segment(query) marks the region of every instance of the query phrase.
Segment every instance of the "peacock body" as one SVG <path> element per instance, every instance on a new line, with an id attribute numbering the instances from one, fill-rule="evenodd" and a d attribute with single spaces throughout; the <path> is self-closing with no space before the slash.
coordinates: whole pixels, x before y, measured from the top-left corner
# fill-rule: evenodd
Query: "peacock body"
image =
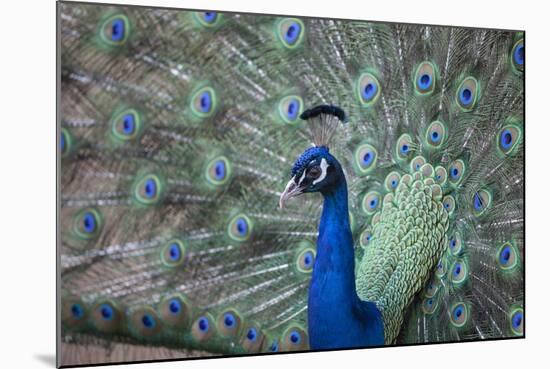
<path id="1" fill-rule="evenodd" d="M 524 35 L 520 32 L 333 20 L 59 3 L 61 90 L 60 101 L 61 209 L 60 213 L 62 364 L 222 354 L 237 354 L 523 336 L 523 182 Z M 320 192 L 323 200 L 311 194 L 289 199 L 303 192 Z"/>

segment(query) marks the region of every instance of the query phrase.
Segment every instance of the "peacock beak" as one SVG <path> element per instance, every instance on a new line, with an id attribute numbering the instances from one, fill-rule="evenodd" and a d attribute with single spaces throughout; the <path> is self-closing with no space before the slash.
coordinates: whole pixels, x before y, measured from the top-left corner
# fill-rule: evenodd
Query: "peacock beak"
<path id="1" fill-rule="evenodd" d="M 288 183 L 285 189 L 281 194 L 279 202 L 280 208 L 284 207 L 286 201 L 291 198 L 299 195 L 303 192 L 303 188 L 297 184 L 295 182 L 295 178 L 293 177 Z"/>

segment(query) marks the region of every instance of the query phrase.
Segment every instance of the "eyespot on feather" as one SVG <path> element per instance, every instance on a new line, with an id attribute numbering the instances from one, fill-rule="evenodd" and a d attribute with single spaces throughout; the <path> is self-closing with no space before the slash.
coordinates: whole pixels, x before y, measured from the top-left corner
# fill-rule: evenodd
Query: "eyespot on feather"
<path id="1" fill-rule="evenodd" d="M 412 139 L 409 134 L 402 134 L 399 138 L 396 144 L 395 150 L 396 158 L 400 161 L 405 161 L 410 157 L 414 150 L 414 144 Z"/>
<path id="2" fill-rule="evenodd" d="M 430 62 L 424 61 L 417 67 L 414 80 L 415 89 L 417 93 L 423 95 L 427 95 L 432 94 L 434 90 L 436 85 L 436 73 L 435 66 Z"/>
<path id="3" fill-rule="evenodd" d="M 302 21 L 296 18 L 286 18 L 279 21 L 277 28 L 277 35 L 279 40 L 284 47 L 288 49 L 293 49 L 300 45 L 304 37 L 305 29 L 304 25 Z"/>
<path id="4" fill-rule="evenodd" d="M 130 22 L 127 16 L 123 14 L 115 14 L 108 17 L 102 21 L 99 32 L 99 38 L 102 44 L 108 47 L 116 47 L 121 46 L 126 43 L 129 37 L 131 31 Z"/>
<path id="5" fill-rule="evenodd" d="M 472 212 L 475 216 L 480 217 L 485 214 L 487 210 L 491 207 L 492 203 L 492 196 L 491 192 L 486 189 L 481 189 L 474 193 L 472 197 L 471 204 Z"/>
<path id="6" fill-rule="evenodd" d="M 252 233 L 253 229 L 253 223 L 246 215 L 241 213 L 231 218 L 227 228 L 227 233 L 230 238 L 236 241 L 242 242 L 247 241 L 250 237 Z"/>
<path id="7" fill-rule="evenodd" d="M 357 81 L 356 87 L 356 91 L 358 96 L 359 102 L 365 107 L 370 106 L 376 102 L 380 96 L 381 90 L 380 84 L 377 78 L 371 72 L 366 72 L 361 75 Z"/>
<path id="8" fill-rule="evenodd" d="M 279 103 L 278 108 L 279 115 L 285 124 L 286 123 L 292 125 L 296 124 L 300 122 L 299 118 L 303 111 L 303 102 L 300 96 L 295 95 L 291 95 L 285 97 L 281 99 Z"/>
<path id="9" fill-rule="evenodd" d="M 469 320 L 470 314 L 468 305 L 463 302 L 457 302 L 449 308 L 450 321 L 452 325 L 456 328 L 461 328 L 465 326 Z"/>
<path id="10" fill-rule="evenodd" d="M 175 293 L 164 297 L 161 301 L 158 308 L 160 317 L 167 327 L 172 327 L 180 329 L 188 327 L 190 322 L 191 306 L 190 302 L 182 295 L 178 293 Z"/>
<path id="11" fill-rule="evenodd" d="M 208 183 L 214 187 L 218 187 L 227 184 L 232 174 L 232 167 L 230 162 L 227 157 L 222 155 L 215 158 L 209 161 L 205 166 L 204 175 Z"/>
<path id="12" fill-rule="evenodd" d="M 477 102 L 479 94 L 479 85 L 477 80 L 473 77 L 466 77 L 461 83 L 457 90 L 456 97 L 456 101 L 459 106 L 465 111 L 469 111 L 473 109 Z"/>
<path id="13" fill-rule="evenodd" d="M 214 89 L 208 85 L 204 87 L 200 88 L 192 95 L 190 104 L 191 110 L 196 117 L 200 118 L 204 118 L 212 116 L 216 110 L 218 102 L 216 93 Z"/>
<path id="14" fill-rule="evenodd" d="M 103 226 L 103 218 L 101 214 L 98 209 L 92 208 L 86 208 L 77 212 L 74 218 L 73 228 L 74 232 L 78 237 L 82 239 L 89 240 L 97 238 L 100 234 L 102 230 Z"/>
<path id="15" fill-rule="evenodd" d="M 201 342 L 209 340 L 215 333 L 215 328 L 214 321 L 212 317 L 209 313 L 205 313 L 198 316 L 195 320 L 192 325 L 191 334 L 193 338 L 196 342 Z"/>
<path id="16" fill-rule="evenodd" d="M 524 39 L 522 38 L 515 43 L 511 51 L 510 56 L 510 61 L 515 71 L 522 73 L 524 70 L 525 57 L 524 44 Z"/>
<path id="17" fill-rule="evenodd" d="M 296 325 L 292 325 L 287 328 L 283 334 L 282 345 L 284 351 L 294 351 L 303 350 L 307 349 L 308 345 L 308 339 L 307 334 L 304 329 Z"/>
<path id="18" fill-rule="evenodd" d="M 362 202 L 362 208 L 363 212 L 367 215 L 373 215 L 380 207 L 380 202 L 381 198 L 380 194 L 376 191 L 370 191 L 364 195 Z"/>
<path id="19" fill-rule="evenodd" d="M 520 143 L 523 138 L 523 131 L 519 125 L 513 124 L 507 124 L 499 131 L 496 138 L 496 142 L 498 150 L 501 155 L 510 156 L 516 153 Z"/>
<path id="20" fill-rule="evenodd" d="M 523 336 L 524 332 L 524 313 L 523 308 L 519 307 L 514 307 L 509 314 L 510 328 L 513 334 L 517 336 Z"/>
<path id="21" fill-rule="evenodd" d="M 241 327 L 242 319 L 239 313 L 234 309 L 225 309 L 218 317 L 217 324 L 218 330 L 222 336 L 233 337 L 239 334 Z"/>
<path id="22" fill-rule="evenodd" d="M 148 173 L 143 175 L 138 175 L 134 183 L 133 188 L 134 200 L 139 204 L 143 206 L 148 206 L 153 205 L 159 203 L 163 196 L 165 187 L 163 179 L 158 175 L 154 173 Z"/>
<path id="23" fill-rule="evenodd" d="M 145 305 L 132 308 L 128 314 L 129 320 L 132 330 L 134 334 L 140 337 L 149 337 L 159 333 L 162 329 L 162 325 L 160 320 L 157 315 L 156 311 L 152 307 Z"/>
<path id="24" fill-rule="evenodd" d="M 378 153 L 376 149 L 371 145 L 367 143 L 363 143 L 358 146 L 355 150 L 354 155 L 353 166 L 355 171 L 357 175 L 362 176 L 366 175 L 376 168 Z"/>
<path id="25" fill-rule="evenodd" d="M 182 240 L 176 239 L 172 239 L 163 246 L 160 254 L 160 258 L 163 264 L 167 267 L 171 268 L 175 268 L 181 266 L 185 262 L 187 249 L 185 244 Z"/>
<path id="26" fill-rule="evenodd" d="M 141 116 L 137 110 L 133 109 L 126 109 L 114 115 L 111 121 L 111 132 L 114 138 L 120 141 L 130 141 L 135 139 L 139 136 L 142 127 Z"/>
<path id="27" fill-rule="evenodd" d="M 114 301 L 110 300 L 101 300 L 94 305 L 91 311 L 91 318 L 94 325 L 97 329 L 103 332 L 110 333 L 117 332 L 120 328 L 121 324 L 123 320 L 122 311 L 118 305 Z"/>
<path id="28" fill-rule="evenodd" d="M 221 14 L 217 12 L 213 11 L 207 11 L 203 12 L 194 12 L 193 14 L 195 19 L 198 23 L 201 26 L 209 28 L 218 25 L 221 18 Z"/>

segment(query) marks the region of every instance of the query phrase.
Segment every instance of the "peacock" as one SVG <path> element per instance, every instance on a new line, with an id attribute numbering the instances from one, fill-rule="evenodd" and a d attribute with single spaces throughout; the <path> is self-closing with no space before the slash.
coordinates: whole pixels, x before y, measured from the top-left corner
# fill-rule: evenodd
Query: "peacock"
<path id="1" fill-rule="evenodd" d="M 519 337 L 524 337 L 524 32 L 358 21 L 59 2 L 58 6 L 60 75 L 58 150 L 60 161 L 59 241 L 61 365 L 219 355 L 234 355 Z"/>

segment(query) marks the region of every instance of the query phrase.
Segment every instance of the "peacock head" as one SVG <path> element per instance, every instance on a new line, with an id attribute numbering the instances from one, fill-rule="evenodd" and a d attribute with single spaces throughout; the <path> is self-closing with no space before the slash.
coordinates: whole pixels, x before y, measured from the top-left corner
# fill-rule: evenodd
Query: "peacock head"
<path id="1" fill-rule="evenodd" d="M 308 122 L 313 134 L 315 146 L 307 149 L 298 157 L 292 168 L 291 175 L 292 177 L 280 197 L 279 206 L 283 208 L 287 200 L 304 193 L 319 192 L 324 194 L 332 191 L 341 184 L 341 182 L 346 180 L 341 166 L 337 159 L 330 153 L 327 145 L 335 130 L 339 122 L 345 122 L 346 120 L 344 111 L 338 107 L 327 105 L 321 105 L 309 110 L 304 111 L 300 117 Z"/>

